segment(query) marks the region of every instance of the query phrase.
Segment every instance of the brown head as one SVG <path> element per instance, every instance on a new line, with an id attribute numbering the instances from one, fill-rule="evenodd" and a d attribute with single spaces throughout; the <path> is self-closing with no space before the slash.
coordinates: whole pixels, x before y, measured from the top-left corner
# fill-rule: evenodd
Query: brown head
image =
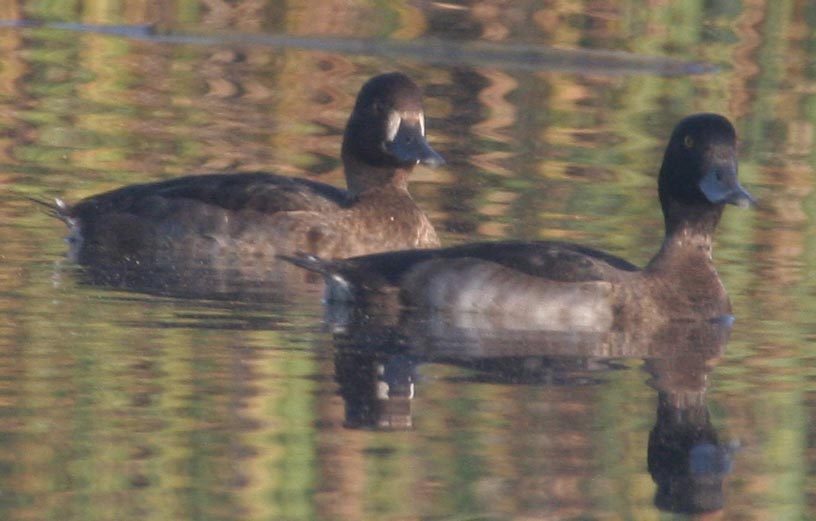
<path id="1" fill-rule="evenodd" d="M 402 73 L 395 72 L 376 76 L 368 81 L 361 89 L 345 130 L 342 150 L 342 154 L 349 191 L 353 197 L 365 190 L 393 182 L 405 189 L 405 175 L 420 163 L 433 167 L 444 164 L 443 158 L 430 147 L 425 138 L 425 120 L 420 89 L 414 82 Z"/>

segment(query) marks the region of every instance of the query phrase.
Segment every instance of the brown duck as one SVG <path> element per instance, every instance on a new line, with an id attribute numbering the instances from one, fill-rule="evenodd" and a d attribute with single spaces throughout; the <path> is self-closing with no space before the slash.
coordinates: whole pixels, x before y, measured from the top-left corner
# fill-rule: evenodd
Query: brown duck
<path id="1" fill-rule="evenodd" d="M 407 307 L 449 312 L 475 326 L 499 323 L 511 327 L 557 330 L 605 330 L 655 325 L 674 319 L 708 319 L 731 313 L 728 296 L 712 260 L 712 238 L 726 203 L 748 207 L 754 200 L 738 183 L 735 130 L 727 118 L 714 114 L 696 114 L 681 120 L 670 137 L 658 178 L 658 191 L 665 221 L 665 236 L 661 248 L 642 270 L 623 259 L 583 246 L 566 242 L 516 241 L 471 243 L 449 248 L 382 253 L 336 261 L 322 260 L 314 256 L 294 256 L 286 259 L 300 266 L 323 274 L 328 284 L 328 298 L 365 306 L 376 303 L 375 309 Z"/>
<path id="2" fill-rule="evenodd" d="M 371 78 L 361 89 L 344 133 L 342 156 L 348 190 L 309 180 L 264 173 L 239 173 L 187 176 L 160 182 L 131 185 L 87 198 L 71 206 L 58 199 L 51 210 L 69 226 L 70 257 L 81 264 L 105 265 L 218 267 L 275 262 L 275 255 L 303 251 L 331 259 L 397 249 L 438 247 L 438 236 L 424 212 L 415 204 L 408 191 L 408 176 L 417 163 L 435 167 L 445 162 L 425 141 L 425 123 L 420 88 L 403 73 L 389 73 Z"/>

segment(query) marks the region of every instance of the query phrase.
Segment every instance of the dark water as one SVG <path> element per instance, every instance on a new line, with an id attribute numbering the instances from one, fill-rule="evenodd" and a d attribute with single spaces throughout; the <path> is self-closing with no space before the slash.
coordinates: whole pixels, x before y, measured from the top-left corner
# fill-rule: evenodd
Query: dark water
<path id="1" fill-rule="evenodd" d="M 815 6 L 810 2 L 612 2 L 356 3 L 192 0 L 191 2 L 5 2 L 0 5 L 0 371 L 0 519 L 75 520 L 260 519 L 661 519 L 696 511 L 722 519 L 807 519 L 815 517 L 816 367 L 811 343 L 816 337 L 814 146 L 816 134 Z M 619 336 L 496 332 L 477 321 L 459 325 L 424 316 L 391 321 L 324 315 L 318 283 L 283 295 L 261 285 L 208 279 L 185 287 L 110 288 L 65 262 L 64 227 L 25 198 L 61 197 L 70 201 L 124 184 L 196 172 L 261 169 L 341 184 L 340 136 L 356 92 L 367 77 L 388 70 L 404 70 L 425 89 L 429 141 L 449 160 L 445 168 L 415 172 L 411 191 L 450 244 L 481 238 L 553 238 L 580 241 L 643 264 L 657 248 L 663 231 L 654 186 L 663 146 L 674 123 L 689 112 L 715 111 L 732 118 L 739 133 L 742 182 L 761 202 L 753 211 L 728 208 L 716 239 L 715 260 L 732 298 L 736 320 L 729 332 L 720 325 Z"/>

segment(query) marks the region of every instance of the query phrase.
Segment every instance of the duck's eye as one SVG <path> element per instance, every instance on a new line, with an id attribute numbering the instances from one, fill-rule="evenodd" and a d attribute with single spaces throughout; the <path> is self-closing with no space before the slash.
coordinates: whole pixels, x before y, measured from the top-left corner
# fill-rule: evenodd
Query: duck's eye
<path id="1" fill-rule="evenodd" d="M 693 148 L 694 144 L 694 140 L 690 135 L 686 135 L 684 138 L 683 143 L 685 147 L 689 149 Z"/>

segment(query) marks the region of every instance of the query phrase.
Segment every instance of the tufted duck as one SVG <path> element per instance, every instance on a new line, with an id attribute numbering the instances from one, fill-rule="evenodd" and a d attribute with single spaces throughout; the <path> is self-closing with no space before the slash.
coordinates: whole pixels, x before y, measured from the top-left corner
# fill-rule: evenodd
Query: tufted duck
<path id="1" fill-rule="evenodd" d="M 643 270 L 624 260 L 590 248 L 566 242 L 538 241 L 477 242 L 448 248 L 382 253 L 329 262 L 310 255 L 287 257 L 290 262 L 325 275 L 328 298 L 365 305 L 425 308 L 460 314 L 477 312 L 483 321 L 498 321 L 518 327 L 554 330 L 618 330 L 636 324 L 658 324 L 674 319 L 708 319 L 730 314 L 730 301 L 712 262 L 712 237 L 726 203 L 742 206 L 753 205 L 754 199 L 737 182 L 736 133 L 727 118 L 714 114 L 698 114 L 684 118 L 674 130 L 667 147 L 658 180 L 658 190 L 665 221 L 665 237 L 661 248 Z"/>
<path id="2" fill-rule="evenodd" d="M 342 149 L 347 191 L 310 180 L 263 173 L 242 173 L 186 176 L 166 181 L 132 185 L 90 197 L 70 206 L 59 199 L 51 209 L 70 227 L 71 258 L 81 264 L 106 265 L 211 266 L 230 256 L 232 266 L 274 259 L 276 254 L 304 251 L 330 259 L 404 248 L 426 248 L 440 245 L 432 223 L 412 199 L 407 188 L 407 176 L 417 163 L 438 167 L 445 162 L 425 141 L 425 123 L 420 88 L 403 73 L 390 73 L 373 77 L 362 87 L 345 130 Z"/>

